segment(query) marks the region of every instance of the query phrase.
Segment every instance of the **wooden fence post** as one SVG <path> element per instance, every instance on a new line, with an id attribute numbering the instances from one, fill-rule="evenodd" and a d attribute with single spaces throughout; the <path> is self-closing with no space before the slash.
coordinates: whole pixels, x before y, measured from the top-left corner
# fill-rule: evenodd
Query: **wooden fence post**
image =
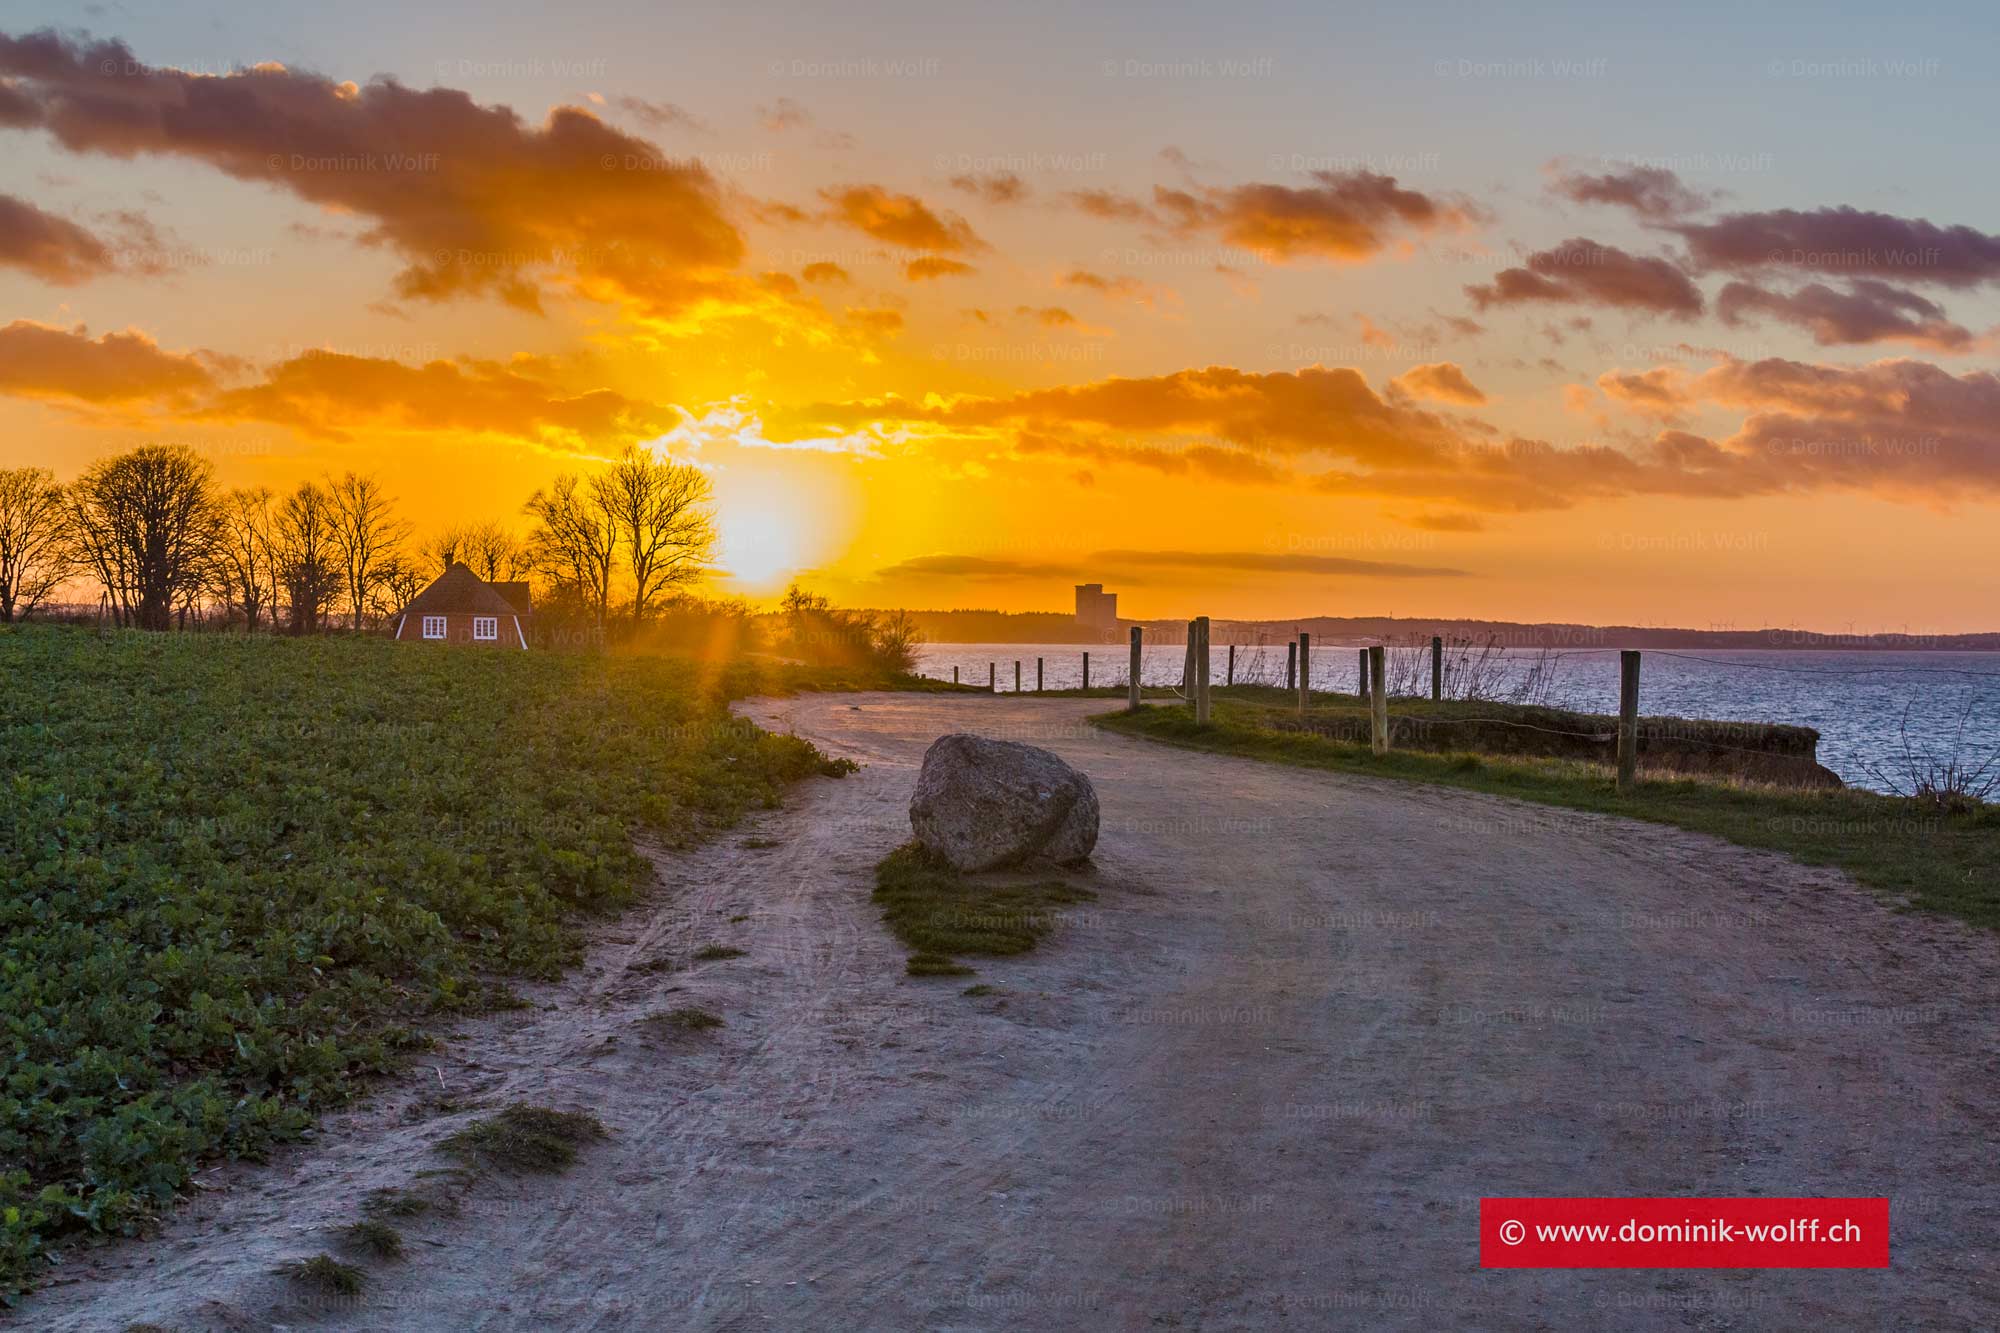
<path id="1" fill-rule="evenodd" d="M 1441 636 L 1433 636 L 1431 640 L 1431 675 L 1432 679 L 1431 696 L 1434 702 L 1441 701 L 1442 695 L 1443 656 Z"/>
<path id="2" fill-rule="evenodd" d="M 1036 687 L 1036 694 L 1044 691 L 1044 659 L 1038 655 L 1037 660 Z"/>
<path id="3" fill-rule="evenodd" d="M 1086 691 L 1090 688 L 1089 681 L 1090 657 L 1089 651 L 1085 651 L 1082 655 L 1082 689 Z"/>
<path id="4" fill-rule="evenodd" d="M 1298 644 L 1295 639 L 1288 642 L 1285 675 L 1285 691 L 1292 692 L 1296 687 L 1296 668 Z"/>
<path id="5" fill-rule="evenodd" d="M 1627 793 L 1635 786 L 1638 737 L 1638 711 L 1641 653 L 1637 650 L 1621 650 L 1620 709 L 1617 736 L 1617 771 L 1616 788 L 1619 793 Z"/>
<path id="6" fill-rule="evenodd" d="M 1367 703 L 1370 697 L 1369 677 L 1371 669 L 1369 648 L 1365 647 L 1358 649 L 1359 659 L 1357 693 L 1358 697 L 1363 704 Z"/>
<path id="7" fill-rule="evenodd" d="M 1310 632 L 1301 632 L 1298 639 L 1298 666 L 1297 709 L 1302 716 L 1307 709 L 1310 691 Z"/>
<path id="8" fill-rule="evenodd" d="M 1236 644 L 1230 643 L 1227 650 L 1227 661 L 1225 686 L 1233 686 L 1236 651 Z"/>
<path id="9" fill-rule="evenodd" d="M 1022 662 L 1018 658 L 1015 664 L 1014 681 L 1014 692 L 1017 694 L 1021 692 L 1022 680 Z"/>
<path id="10" fill-rule="evenodd" d="M 960 667 L 954 664 L 952 680 L 954 685 L 960 684 Z"/>
<path id="11" fill-rule="evenodd" d="M 997 693 L 997 665 L 989 660 L 989 693 Z"/>
<path id="12" fill-rule="evenodd" d="M 1130 672 L 1128 686 L 1128 706 L 1131 711 L 1137 712 L 1141 705 L 1142 627 L 1135 625 L 1130 628 L 1129 642 L 1130 646 Z"/>
<path id="13" fill-rule="evenodd" d="M 1195 716 L 1197 725 L 1208 726 L 1210 719 L 1210 619 L 1203 615 L 1195 620 L 1193 635 L 1196 641 Z"/>
<path id="14" fill-rule="evenodd" d="M 1387 706 L 1385 648 L 1379 644 L 1366 649 L 1371 681 L 1370 698 L 1370 726 L 1372 751 L 1378 755 L 1385 754 L 1389 748 Z"/>

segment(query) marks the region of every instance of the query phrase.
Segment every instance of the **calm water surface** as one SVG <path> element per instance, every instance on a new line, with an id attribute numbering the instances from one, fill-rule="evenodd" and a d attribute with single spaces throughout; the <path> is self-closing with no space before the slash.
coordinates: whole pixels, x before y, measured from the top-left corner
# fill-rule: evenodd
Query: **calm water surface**
<path id="1" fill-rule="evenodd" d="M 1885 790 L 1903 773 L 1905 743 L 1916 754 L 1979 760 L 2000 752 L 2000 653 L 1800 651 L 1646 651 L 1642 662 L 1641 709 L 1644 714 L 1804 725 L 1820 731 L 1819 760 L 1851 785 Z M 1486 665 L 1491 680 L 1481 697 L 1509 698 L 1524 690 L 1538 692 L 1540 703 L 1598 713 L 1617 711 L 1618 651 L 1575 649 L 1558 651 L 1508 650 Z M 1081 683 L 1083 645 L 929 644 L 922 648 L 920 672 L 947 681 L 957 666 L 962 683 L 985 684 L 990 665 L 1002 693 L 1014 689 L 1014 663 L 1021 662 L 1022 689 L 1034 690 L 1038 656 L 1046 688 L 1073 688 Z M 1314 645 L 1314 688 L 1354 692 L 1359 668 L 1356 646 Z M 1237 682 L 1282 684 L 1286 652 L 1283 644 L 1259 647 L 1237 646 Z M 1428 693 L 1428 649 L 1389 649 L 1391 687 Z M 1142 660 L 1142 684 L 1178 684 L 1184 667 L 1182 645 L 1147 645 Z M 1091 685 L 1123 685 L 1128 679 L 1128 649 L 1091 646 Z M 1212 647 L 1212 679 L 1224 679 L 1228 649 Z"/>

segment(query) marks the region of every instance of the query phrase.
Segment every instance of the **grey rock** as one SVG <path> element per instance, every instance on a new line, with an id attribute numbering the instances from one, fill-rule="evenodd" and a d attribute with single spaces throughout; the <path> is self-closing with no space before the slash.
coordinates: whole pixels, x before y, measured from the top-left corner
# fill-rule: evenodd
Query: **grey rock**
<path id="1" fill-rule="evenodd" d="M 1037 859 L 1066 865 L 1086 859 L 1094 848 L 1099 828 L 1099 802 L 1088 779 L 1052 752 L 1022 743 L 993 740 L 968 734 L 950 734 L 937 739 L 926 752 L 910 806 L 911 825 L 920 843 L 961 871 L 989 870 Z"/>

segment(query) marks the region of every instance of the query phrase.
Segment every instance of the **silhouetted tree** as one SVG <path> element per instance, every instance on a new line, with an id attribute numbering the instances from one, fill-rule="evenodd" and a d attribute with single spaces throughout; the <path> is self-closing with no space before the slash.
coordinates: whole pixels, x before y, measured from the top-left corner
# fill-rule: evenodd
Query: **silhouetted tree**
<path id="1" fill-rule="evenodd" d="M 169 629 L 174 611 L 199 592 L 208 573 L 223 523 L 214 493 L 211 464 L 183 446 L 148 445 L 92 465 L 64 495 L 74 537 L 85 562 L 96 573 L 111 598 L 117 623 L 155 631 Z"/>
<path id="2" fill-rule="evenodd" d="M 349 471 L 336 479 L 330 479 L 326 488 L 334 552 L 343 576 L 352 629 L 359 631 L 386 563 L 392 559 L 407 536 L 407 527 L 393 514 L 393 506 L 376 478 Z"/>
<path id="3" fill-rule="evenodd" d="M 64 506 L 63 492 L 49 470 L 32 467 L 0 471 L 0 623 L 10 623 L 30 615 L 77 567 L 78 558 Z"/>
<path id="4" fill-rule="evenodd" d="M 254 634 L 268 611 L 275 626 L 277 596 L 272 507 L 274 495 L 268 486 L 231 490 L 221 500 L 222 521 L 215 553 L 216 586 L 228 606 L 242 611 L 247 631 Z"/>
<path id="5" fill-rule="evenodd" d="M 712 489 L 706 476 L 694 467 L 659 459 L 644 449 L 632 447 L 610 469 L 591 478 L 591 493 L 598 509 L 609 518 L 634 584 L 631 618 L 636 627 L 657 598 L 696 581 L 713 556 L 717 536 L 711 512 Z"/>
<path id="6" fill-rule="evenodd" d="M 587 605 L 600 631 L 606 620 L 619 537 L 618 522 L 591 488 L 584 487 L 574 473 L 557 476 L 548 489 L 536 491 L 523 508 L 537 521 L 528 541 L 532 569 L 555 585 L 557 591 L 572 593 Z"/>
<path id="7" fill-rule="evenodd" d="M 274 535 L 278 578 L 287 598 L 289 632 L 295 635 L 318 633 L 323 627 L 326 615 L 338 593 L 342 582 L 333 502 L 326 489 L 308 480 L 287 496 L 277 510 Z"/>

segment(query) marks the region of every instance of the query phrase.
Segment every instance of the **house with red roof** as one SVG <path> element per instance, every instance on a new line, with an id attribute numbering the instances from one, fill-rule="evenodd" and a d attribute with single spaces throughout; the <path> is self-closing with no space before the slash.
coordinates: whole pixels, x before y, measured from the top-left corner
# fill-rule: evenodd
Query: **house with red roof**
<path id="1" fill-rule="evenodd" d="M 533 613 L 528 583 L 520 581 L 489 582 L 480 578 L 463 562 L 454 562 L 436 580 L 410 601 L 394 622 L 393 638 L 396 642 L 461 644 L 524 650 L 528 647 L 527 629 Z"/>

